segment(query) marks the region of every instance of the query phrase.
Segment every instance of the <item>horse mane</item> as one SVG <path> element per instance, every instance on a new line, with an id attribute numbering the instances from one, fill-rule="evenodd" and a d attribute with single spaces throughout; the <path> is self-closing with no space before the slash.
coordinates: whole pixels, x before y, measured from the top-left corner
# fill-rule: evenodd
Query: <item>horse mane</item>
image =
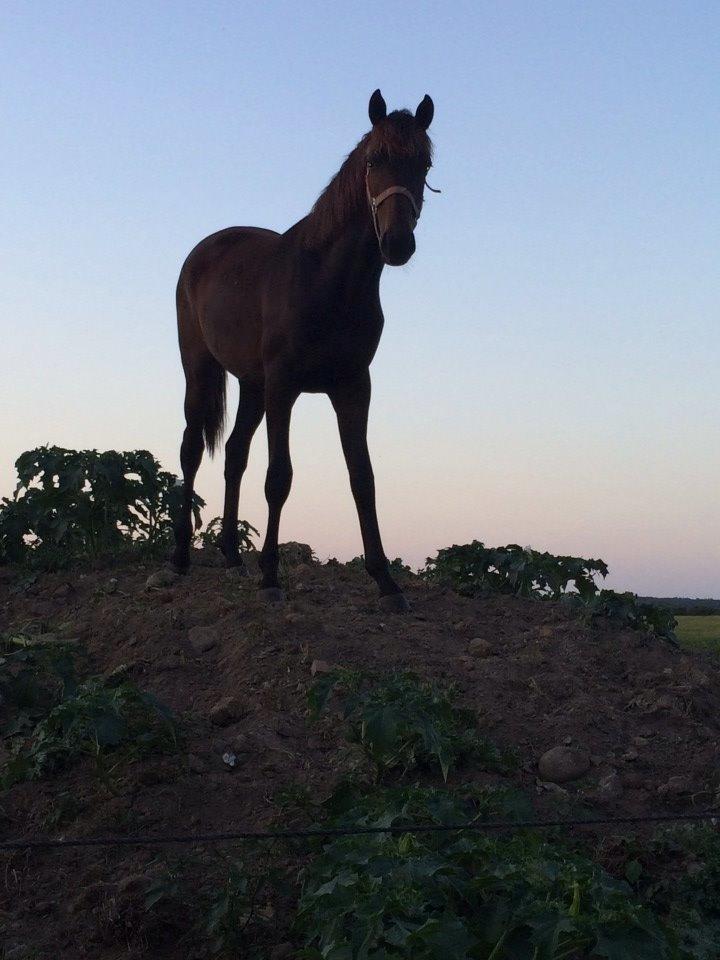
<path id="1" fill-rule="evenodd" d="M 365 188 L 365 173 L 367 156 L 378 154 L 392 160 L 419 156 L 426 157 L 429 163 L 432 156 L 432 143 L 426 132 L 415 120 L 414 116 L 407 110 L 398 110 L 390 113 L 367 133 L 345 159 L 340 169 L 317 199 L 307 219 L 305 235 L 309 246 L 321 245 L 336 237 L 345 224 L 367 203 Z"/>

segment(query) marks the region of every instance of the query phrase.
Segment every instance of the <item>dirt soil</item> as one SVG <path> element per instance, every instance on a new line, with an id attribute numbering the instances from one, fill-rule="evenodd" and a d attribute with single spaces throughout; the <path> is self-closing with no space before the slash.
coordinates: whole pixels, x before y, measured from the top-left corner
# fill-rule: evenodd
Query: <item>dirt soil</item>
<path id="1" fill-rule="evenodd" d="M 477 711 L 479 728 L 498 744 L 516 749 L 518 768 L 503 777 L 468 768 L 450 774 L 450 784 L 475 780 L 513 784 L 530 794 L 538 812 L 579 809 L 618 815 L 706 808 L 717 798 L 720 727 L 720 668 L 712 655 L 683 652 L 651 637 L 606 625 L 590 628 L 563 604 L 498 597 L 473 601 L 411 577 L 405 586 L 412 612 L 400 616 L 381 612 L 374 585 L 361 571 L 332 562 L 287 565 L 287 602 L 264 606 L 251 583 L 224 569 L 195 565 L 187 576 L 168 588 L 145 589 L 153 567 L 136 564 L 93 571 L 48 574 L 29 584 L 9 570 L 0 571 L 0 631 L 50 632 L 79 639 L 89 653 L 91 673 L 104 673 L 125 664 L 133 681 L 168 705 L 181 720 L 187 746 L 182 758 L 157 756 L 118 772 L 110 790 L 90 762 L 77 764 L 48 779 L 16 785 L 0 797 L 0 838 L 57 836 L 46 820 L 64 794 L 77 800 L 81 812 L 58 833 L 66 837 L 226 831 L 287 825 L 289 815 L 278 798 L 301 786 L 319 799 L 327 796 L 347 768 L 347 746 L 338 720 L 310 720 L 305 700 L 316 673 L 335 665 L 379 672 L 408 668 L 424 678 L 457 685 L 460 703 Z M 203 949 L 182 939 L 188 917 L 166 916 L 160 921 L 144 909 L 145 891 L 161 863 L 180 853 L 139 848 L 87 849 L 0 853 L 0 957 L 42 960 L 136 957 L 186 958 L 204 956 Z M 579 779 L 559 785 L 540 779 L 537 761 L 546 750 L 564 744 L 590 755 L 590 770 Z M 270 959 L 293 956 L 288 916 L 276 905 L 276 937 L 266 948 Z M 196 865 L 217 852 L 199 847 L 191 850 Z M 232 769 L 222 759 L 229 751 L 238 759 Z"/>

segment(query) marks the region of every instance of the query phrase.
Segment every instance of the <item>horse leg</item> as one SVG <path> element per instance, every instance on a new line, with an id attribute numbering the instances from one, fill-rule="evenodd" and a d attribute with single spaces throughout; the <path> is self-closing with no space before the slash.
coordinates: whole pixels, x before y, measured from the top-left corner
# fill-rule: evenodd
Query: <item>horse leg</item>
<path id="1" fill-rule="evenodd" d="M 226 485 L 222 529 L 220 545 L 227 567 L 241 567 L 245 571 L 244 563 L 239 551 L 238 524 L 238 508 L 241 480 L 247 466 L 249 451 L 252 438 L 264 414 L 264 386 L 241 380 L 239 406 L 235 424 L 226 444 L 225 473 Z"/>
<path id="2" fill-rule="evenodd" d="M 292 481 L 292 467 L 289 448 L 289 430 L 292 407 L 298 395 L 297 391 L 284 388 L 277 389 L 270 387 L 266 392 L 266 408 L 269 454 L 269 461 L 265 485 L 265 493 L 269 509 L 267 530 L 260 557 L 260 567 L 262 574 L 260 589 L 264 598 L 271 601 L 284 599 L 278 579 L 279 554 L 278 549 L 279 524 L 282 508 L 289 494 Z"/>
<path id="3" fill-rule="evenodd" d="M 189 565 L 189 553 L 193 533 L 192 514 L 192 504 L 195 478 L 201 462 L 204 448 L 203 429 L 205 417 L 204 384 L 202 376 L 188 375 L 186 385 L 185 408 L 186 427 L 184 431 L 180 454 L 181 467 L 183 476 L 183 497 L 180 515 L 174 527 L 175 541 L 175 548 L 171 557 L 171 565 L 179 573 L 185 573 Z"/>
<path id="4" fill-rule="evenodd" d="M 374 476 L 367 444 L 367 424 L 371 390 L 369 370 L 357 380 L 337 387 L 329 394 L 336 413 L 343 452 L 348 470 L 352 492 L 357 508 L 364 548 L 366 570 L 377 583 L 381 593 L 381 604 L 390 611 L 399 612 L 407 610 L 409 606 L 400 588 L 390 575 L 388 562 L 383 549 L 376 512 Z"/>

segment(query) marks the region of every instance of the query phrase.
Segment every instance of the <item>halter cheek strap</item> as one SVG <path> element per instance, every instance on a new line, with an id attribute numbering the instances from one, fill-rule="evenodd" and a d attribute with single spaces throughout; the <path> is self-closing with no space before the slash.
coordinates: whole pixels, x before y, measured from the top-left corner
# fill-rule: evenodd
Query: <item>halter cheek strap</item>
<path id="1" fill-rule="evenodd" d="M 420 216 L 421 209 L 418 205 L 415 198 L 409 189 L 399 185 L 395 185 L 388 188 L 375 197 L 371 195 L 368 182 L 366 177 L 366 191 L 371 211 L 374 229 L 379 243 L 381 242 L 381 238 L 378 225 L 377 214 L 378 209 L 383 202 L 389 197 L 394 194 L 399 194 L 407 197 L 411 204 L 414 217 L 414 221 L 412 227 L 413 230 Z"/>

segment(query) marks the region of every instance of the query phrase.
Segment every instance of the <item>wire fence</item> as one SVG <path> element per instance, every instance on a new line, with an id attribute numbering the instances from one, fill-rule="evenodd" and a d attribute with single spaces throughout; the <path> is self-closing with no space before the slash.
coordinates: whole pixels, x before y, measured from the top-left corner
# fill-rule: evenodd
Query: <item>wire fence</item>
<path id="1" fill-rule="evenodd" d="M 40 849 L 69 848 L 159 846 L 176 844 L 183 845 L 205 845 L 238 841 L 264 841 L 297 840 L 387 834 L 410 834 L 511 831 L 515 832 L 526 829 L 543 829 L 683 822 L 711 822 L 714 826 L 720 819 L 720 810 L 670 814 L 658 814 L 616 817 L 598 817 L 579 819 L 492 820 L 453 824 L 401 824 L 386 826 L 315 828 L 271 831 L 247 830 L 213 833 L 124 836 L 109 837 L 16 839 L 0 841 L 0 850 L 9 851 Z"/>

